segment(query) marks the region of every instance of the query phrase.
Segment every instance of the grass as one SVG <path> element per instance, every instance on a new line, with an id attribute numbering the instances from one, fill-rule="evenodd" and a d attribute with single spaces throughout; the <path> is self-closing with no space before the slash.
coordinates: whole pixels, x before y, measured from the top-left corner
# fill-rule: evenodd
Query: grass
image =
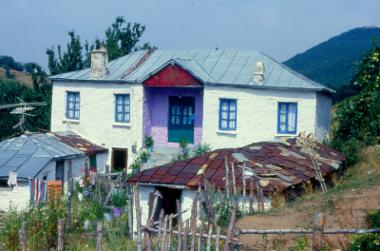
<path id="1" fill-rule="evenodd" d="M 363 150 L 361 154 L 361 160 L 355 165 L 346 169 L 343 177 L 331 188 L 325 193 L 313 192 L 315 193 L 306 194 L 291 202 L 287 203 L 286 207 L 295 208 L 302 208 L 304 211 L 304 204 L 308 202 L 313 202 L 318 201 L 318 205 L 313 205 L 313 210 L 317 209 L 330 211 L 334 210 L 335 201 L 348 191 L 365 189 L 380 185 L 380 146 L 374 147 L 369 147 Z M 281 212 L 277 208 L 268 212 L 270 214 L 276 214 L 276 212 Z"/>

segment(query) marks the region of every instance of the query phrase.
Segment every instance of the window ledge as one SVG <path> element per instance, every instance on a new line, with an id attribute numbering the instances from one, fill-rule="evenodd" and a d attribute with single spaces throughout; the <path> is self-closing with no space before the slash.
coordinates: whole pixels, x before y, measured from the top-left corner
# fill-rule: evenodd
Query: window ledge
<path id="1" fill-rule="evenodd" d="M 80 123 L 79 119 L 66 119 L 68 118 L 62 120 L 64 121 L 61 122 L 69 124 L 71 123 L 72 124 L 79 124 Z"/>
<path id="2" fill-rule="evenodd" d="M 298 134 L 296 133 L 277 133 L 276 132 L 275 137 L 294 137 Z"/>
<path id="3" fill-rule="evenodd" d="M 218 133 L 216 134 L 224 134 L 233 135 L 237 135 L 238 133 L 238 131 L 236 130 L 222 130 L 218 129 L 216 132 Z"/>
<path id="4" fill-rule="evenodd" d="M 112 126 L 114 127 L 121 128 L 129 128 L 131 127 L 131 123 L 130 122 L 126 123 L 118 122 L 114 122 Z"/>

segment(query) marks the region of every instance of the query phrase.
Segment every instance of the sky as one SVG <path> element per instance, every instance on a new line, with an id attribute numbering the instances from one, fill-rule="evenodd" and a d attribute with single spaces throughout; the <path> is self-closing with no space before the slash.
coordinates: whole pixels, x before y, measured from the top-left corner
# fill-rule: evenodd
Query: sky
<path id="1" fill-rule="evenodd" d="M 142 38 L 142 42 L 147 42 L 159 48 L 239 48 L 256 49 L 264 52 L 280 61 L 285 60 L 309 48 L 334 36 L 353 28 L 367 26 L 380 26 L 380 0 L 214 0 L 89 0 L 13 0 L 2 3 L 0 13 L 0 55 L 9 55 L 22 62 L 37 62 L 46 68 L 47 62 L 46 49 L 59 44 L 65 45 L 68 40 L 67 32 L 73 30 L 84 40 L 92 41 L 97 37 L 102 38 L 106 29 L 114 20 L 118 16 L 124 16 L 127 21 L 138 22 L 146 26 L 146 30 Z"/>

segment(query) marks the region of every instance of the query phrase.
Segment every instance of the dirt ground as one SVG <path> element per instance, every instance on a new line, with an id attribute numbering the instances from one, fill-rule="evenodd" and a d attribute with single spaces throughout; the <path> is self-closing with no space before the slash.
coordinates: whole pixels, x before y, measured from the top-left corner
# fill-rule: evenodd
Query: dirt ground
<path id="1" fill-rule="evenodd" d="M 351 189 L 343 194 L 326 199 L 324 196 L 316 196 L 317 198 L 300 202 L 295 205 L 281 209 L 277 209 L 267 215 L 247 216 L 242 218 L 237 222 L 237 226 L 242 229 L 276 229 L 297 228 L 310 227 L 312 223 L 312 218 L 313 212 L 317 210 L 324 213 L 326 217 L 325 228 L 366 228 L 365 217 L 368 211 L 372 209 L 380 209 L 380 186 L 364 189 Z M 241 242 L 245 245 L 245 250 L 265 250 L 265 245 L 267 250 L 286 250 L 293 245 L 295 236 L 268 236 L 264 238 L 260 235 L 241 235 Z M 344 246 L 348 245 L 348 237 L 341 235 L 337 236 L 326 236 L 324 240 L 329 246 L 336 249 L 341 248 L 345 251 Z"/>

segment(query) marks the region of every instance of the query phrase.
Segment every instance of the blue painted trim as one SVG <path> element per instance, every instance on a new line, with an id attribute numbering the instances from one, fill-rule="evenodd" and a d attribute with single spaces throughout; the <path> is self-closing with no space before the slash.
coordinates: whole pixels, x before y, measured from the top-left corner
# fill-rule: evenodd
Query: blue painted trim
<path id="1" fill-rule="evenodd" d="M 221 98 L 219 100 L 219 130 L 226 131 L 235 131 L 237 127 L 237 109 L 238 111 L 237 104 L 237 99 L 233 99 Z M 222 105 L 225 101 L 227 104 L 227 119 L 223 119 L 227 121 L 227 128 L 222 128 Z M 230 109 L 231 103 L 235 103 L 235 119 L 231 119 L 230 116 L 231 111 Z M 233 121 L 235 122 L 235 126 L 232 128 L 229 127 L 231 121 Z"/>
<path id="2" fill-rule="evenodd" d="M 295 134 L 297 133 L 298 121 L 298 103 L 294 102 L 278 102 L 277 124 L 277 133 L 280 134 Z M 289 109 L 290 105 L 295 105 L 295 123 L 294 130 L 290 131 L 289 130 Z M 281 114 L 281 106 L 285 106 L 286 119 L 285 124 L 285 131 L 282 131 L 281 128 L 280 118 Z"/>
<path id="3" fill-rule="evenodd" d="M 129 123 L 131 118 L 130 112 L 131 110 L 130 104 L 131 106 L 130 98 L 130 94 L 115 94 L 115 109 L 114 118 L 115 122 L 122 123 Z M 117 108 L 118 104 L 117 103 L 118 97 L 121 97 L 122 103 L 122 110 L 120 111 L 119 112 Z M 117 115 L 119 114 L 123 114 L 122 115 L 124 119 L 128 113 L 129 116 L 128 117 L 128 119 L 125 119 L 119 120 Z M 127 99 L 129 100 L 128 105 L 129 111 L 127 112 L 125 109 L 125 107 Z"/>
<path id="4" fill-rule="evenodd" d="M 67 91 L 66 94 L 66 117 L 67 119 L 78 120 L 80 119 L 80 92 Z M 69 104 L 70 96 L 73 96 L 73 107 L 72 112 L 73 110 L 73 115 L 71 118 L 69 115 L 70 107 L 69 109 Z M 79 98 L 79 108 L 77 111 L 76 107 L 77 99 L 77 95 Z M 78 112 L 78 117 L 75 117 L 75 113 Z"/>

